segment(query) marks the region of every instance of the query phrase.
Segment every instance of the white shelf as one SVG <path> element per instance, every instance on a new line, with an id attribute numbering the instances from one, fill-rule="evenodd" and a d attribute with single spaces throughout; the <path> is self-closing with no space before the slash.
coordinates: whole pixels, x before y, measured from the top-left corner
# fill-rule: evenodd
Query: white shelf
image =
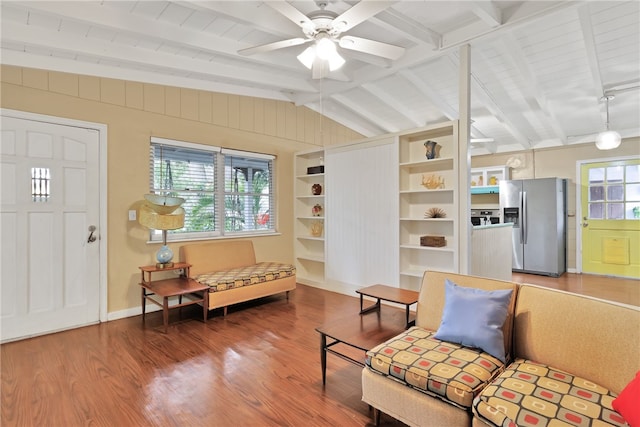
<path id="1" fill-rule="evenodd" d="M 453 163 L 454 159 L 451 157 L 443 157 L 445 158 L 428 159 L 415 161 L 411 161 L 403 163 L 400 163 L 400 169 L 424 168 L 437 170 L 438 169 L 445 169 L 450 168 Z"/>
<path id="2" fill-rule="evenodd" d="M 296 196 L 296 198 L 302 200 L 306 199 L 313 200 L 317 200 L 324 199 L 324 194 L 320 195 L 302 195 Z"/>
<path id="3" fill-rule="evenodd" d="M 400 275 L 422 278 L 424 274 L 424 270 L 420 269 L 411 269 L 407 270 L 404 270 L 400 271 Z"/>
<path id="4" fill-rule="evenodd" d="M 311 174 L 297 175 L 295 179 L 308 180 L 306 179 L 311 180 L 314 178 L 320 177 L 324 177 L 325 173 L 318 173 L 316 174 Z"/>
<path id="5" fill-rule="evenodd" d="M 426 246 L 407 244 L 402 244 L 401 243 L 400 248 L 404 249 L 417 250 L 429 251 L 444 252 L 455 252 L 455 248 L 447 246 L 441 247 L 436 247 Z"/>
<path id="6" fill-rule="evenodd" d="M 298 236 L 295 238 L 305 240 L 321 241 L 324 241 L 324 239 L 323 237 L 305 236 Z"/>
<path id="7" fill-rule="evenodd" d="M 456 221 L 452 218 L 400 218 L 400 221 L 411 221 L 430 222 L 452 222 Z"/>
<path id="8" fill-rule="evenodd" d="M 399 246 L 400 286 L 412 289 L 418 289 L 425 270 L 434 270 L 455 272 L 459 271 L 458 258 L 459 241 L 458 234 L 458 194 L 459 190 L 458 167 L 458 124 L 456 120 L 441 125 L 399 135 L 399 185 L 398 192 L 400 212 L 399 225 L 400 242 Z M 419 246 L 420 236 L 433 235 L 445 236 L 447 246 L 441 247 Z M 426 140 L 434 141 L 438 144 L 437 158 L 426 160 L 424 144 Z M 432 208 L 441 208 L 446 214 L 446 218 L 424 218 L 424 212 Z M 421 184 L 432 177 L 443 183 L 443 188 L 431 189 L 426 188 Z"/>
<path id="9" fill-rule="evenodd" d="M 510 179 L 510 168 L 506 166 L 496 166 L 494 167 L 472 168 L 470 173 L 471 177 L 470 188 L 471 194 L 485 194 L 498 193 L 499 189 L 499 182 L 501 181 Z"/>
<path id="10" fill-rule="evenodd" d="M 297 280 L 301 283 L 316 285 L 324 283 L 325 259 L 325 242 L 327 209 L 325 195 L 326 190 L 325 173 L 307 174 L 307 167 L 322 165 L 324 156 L 324 150 L 320 149 L 294 154 L 294 215 L 296 219 L 294 226 L 294 251 Z M 312 236 L 311 227 L 317 222 L 321 222 L 323 226 L 322 236 Z M 312 208 L 319 203 L 322 207 L 323 216 L 312 216 Z M 322 194 L 313 196 L 311 188 L 312 184 L 320 184 L 322 188 Z"/>
<path id="11" fill-rule="evenodd" d="M 307 255 L 300 255 L 295 257 L 300 260 L 314 261 L 315 262 L 320 262 L 324 263 L 325 261 L 324 257 L 319 256 Z"/>
<path id="12" fill-rule="evenodd" d="M 422 278 L 425 270 L 419 269 L 418 268 L 414 269 L 402 270 L 400 273 L 401 276 L 405 276 L 418 278 Z M 450 269 L 443 268 L 439 268 L 436 270 L 445 272 L 456 273 L 456 272 Z"/>
<path id="13" fill-rule="evenodd" d="M 436 193 L 446 193 L 455 191 L 451 188 L 445 188 L 443 189 L 430 189 L 408 190 L 402 190 L 401 189 L 400 194 L 417 194 Z"/>

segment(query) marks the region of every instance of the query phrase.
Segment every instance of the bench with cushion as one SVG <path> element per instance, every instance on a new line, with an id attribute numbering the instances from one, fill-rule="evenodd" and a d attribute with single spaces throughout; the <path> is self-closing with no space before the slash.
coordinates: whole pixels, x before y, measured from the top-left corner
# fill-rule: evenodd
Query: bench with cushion
<path id="1" fill-rule="evenodd" d="M 257 262 L 252 240 L 221 240 L 212 242 L 188 244 L 180 247 L 180 255 L 181 261 L 191 264 L 190 273 L 190 278 L 209 286 L 209 311 L 221 307 L 226 317 L 228 305 L 235 304 L 284 292 L 288 299 L 288 293 L 296 287 L 296 271 L 294 266 L 285 263 L 269 262 Z"/>

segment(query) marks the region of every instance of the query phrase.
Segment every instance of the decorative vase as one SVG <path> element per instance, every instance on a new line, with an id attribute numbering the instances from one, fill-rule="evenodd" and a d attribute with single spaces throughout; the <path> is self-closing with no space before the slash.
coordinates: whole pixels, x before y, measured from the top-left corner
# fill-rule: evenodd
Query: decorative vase
<path id="1" fill-rule="evenodd" d="M 320 217 L 322 214 L 323 209 L 321 205 L 319 204 L 315 204 L 312 208 L 312 216 Z"/>
<path id="2" fill-rule="evenodd" d="M 438 150 L 439 152 L 439 147 L 437 143 L 437 142 L 429 140 L 428 140 L 424 142 L 425 150 L 426 150 L 425 155 L 427 159 L 433 159 L 438 156 L 437 155 Z"/>
<path id="3" fill-rule="evenodd" d="M 317 184 L 313 184 L 311 189 L 313 195 L 320 195 L 322 192 L 322 188 L 321 184 L 315 183 Z"/>

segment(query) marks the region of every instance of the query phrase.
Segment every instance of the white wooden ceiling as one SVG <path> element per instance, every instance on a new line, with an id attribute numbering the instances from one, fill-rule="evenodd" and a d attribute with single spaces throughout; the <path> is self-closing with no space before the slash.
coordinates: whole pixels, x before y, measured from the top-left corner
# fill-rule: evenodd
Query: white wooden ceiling
<path id="1" fill-rule="evenodd" d="M 237 50 L 303 35 L 299 27 L 262 1 L 42 1 L 1 1 L 1 63 L 291 101 L 307 106 L 369 137 L 458 118 L 458 46 L 469 42 L 472 54 L 471 100 L 472 138 L 489 138 L 494 141 L 473 144 L 473 155 L 590 142 L 605 126 L 604 93 L 616 95 L 609 105 L 611 127 L 625 137 L 640 136 L 640 1 L 399 1 L 346 33 L 407 48 L 405 54 L 395 61 L 338 48 L 347 62 L 343 68 L 320 80 L 311 80 L 311 73 L 295 58 L 307 45 L 290 47 L 252 56 L 240 56 Z M 327 8 L 341 14 L 354 5 L 355 1 L 329 0 Z M 289 2 L 304 14 L 319 9 L 313 0 Z"/>

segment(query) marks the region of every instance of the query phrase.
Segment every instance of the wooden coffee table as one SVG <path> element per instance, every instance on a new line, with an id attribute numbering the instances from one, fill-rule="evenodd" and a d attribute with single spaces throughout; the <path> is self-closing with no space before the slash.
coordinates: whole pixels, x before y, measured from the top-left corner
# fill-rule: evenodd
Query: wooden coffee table
<path id="1" fill-rule="evenodd" d="M 360 296 L 360 315 L 372 311 L 380 311 L 381 301 L 382 300 L 405 305 L 406 321 L 406 327 L 412 326 L 415 322 L 409 322 L 410 306 L 418 302 L 419 293 L 415 291 L 388 286 L 386 285 L 377 284 L 371 286 L 359 289 L 356 291 Z M 366 308 L 363 308 L 363 296 L 369 296 L 377 299 L 376 303 Z"/>
<path id="2" fill-rule="evenodd" d="M 399 308 L 390 307 L 385 310 L 367 314 L 356 314 L 332 321 L 316 328 L 316 331 L 320 333 L 321 340 L 320 351 L 323 384 L 326 384 L 326 359 L 327 353 L 331 353 L 343 359 L 362 367 L 364 366 L 364 356 L 359 360 L 337 350 L 332 347 L 338 344 L 343 344 L 364 352 L 395 336 L 404 330 L 406 325 L 405 313 Z"/>

